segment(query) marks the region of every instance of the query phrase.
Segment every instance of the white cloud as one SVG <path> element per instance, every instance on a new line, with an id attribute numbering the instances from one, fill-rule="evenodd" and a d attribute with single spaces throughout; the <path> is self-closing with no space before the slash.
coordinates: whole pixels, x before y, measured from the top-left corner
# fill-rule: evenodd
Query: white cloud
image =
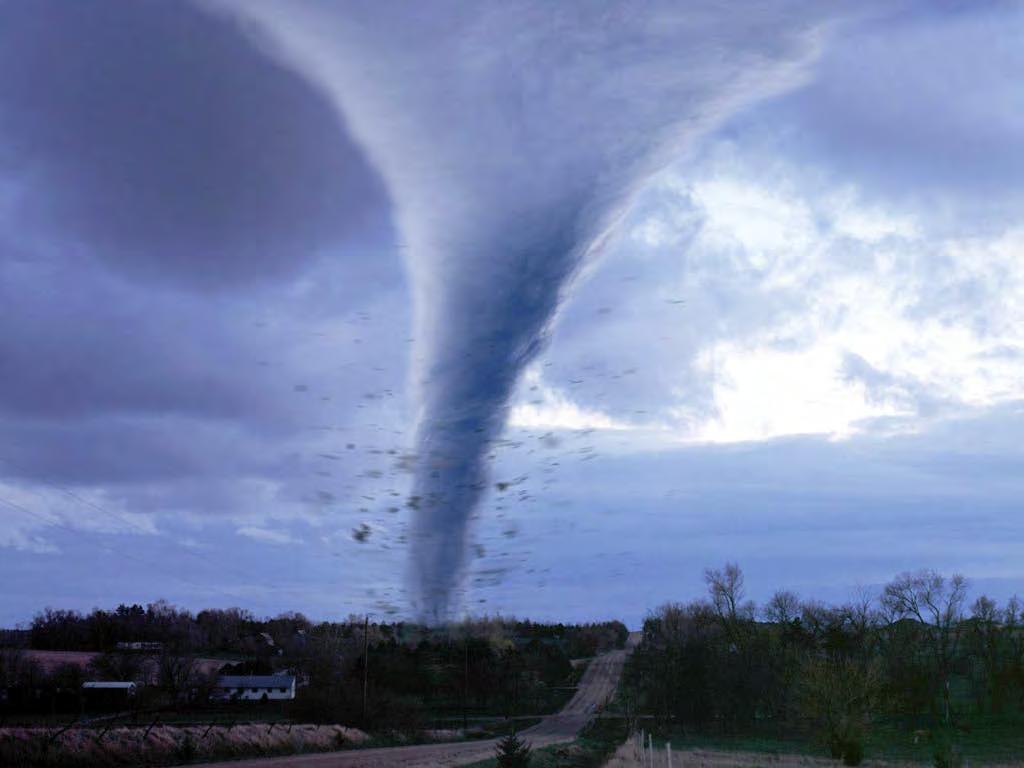
<path id="1" fill-rule="evenodd" d="M 646 281 L 601 285 L 599 275 L 579 292 L 584 308 L 591 292 L 606 304 L 617 291 L 615 311 L 585 309 L 557 336 L 552 358 L 573 356 L 573 343 L 586 340 L 591 360 L 598 355 L 610 370 L 616 357 L 659 370 L 661 389 L 646 392 L 641 406 L 686 442 L 732 442 L 766 440 L 788 435 L 817 434 L 840 440 L 863 431 L 922 430 L 937 416 L 951 416 L 1024 397 L 1024 230 L 1008 230 L 992 238 L 966 237 L 928 227 L 910 211 L 888 211 L 868 200 L 851 182 L 826 179 L 777 159 L 757 166 L 726 143 L 709 150 L 710 161 L 680 169 L 652 190 L 646 207 L 638 209 L 606 266 L 613 275 L 627 263 L 640 272 L 655 254 L 662 261 Z M 637 407 L 635 398 L 620 398 L 616 408 L 605 402 L 593 418 L 594 400 L 582 392 L 571 401 L 547 395 L 532 411 L 520 400 L 514 415 L 521 424 L 588 423 L 593 428 L 621 428 L 622 413 Z M 671 296 L 685 296 L 685 304 L 670 321 L 657 304 L 679 304 Z"/>
<path id="2" fill-rule="evenodd" d="M 686 437 L 696 442 L 732 442 L 753 441 L 798 434 L 823 434 L 835 438 L 847 437 L 855 431 L 857 424 L 871 418 L 906 414 L 890 403 L 874 403 L 866 396 L 862 383 L 845 381 L 839 375 L 842 362 L 840 348 L 825 341 L 800 350 L 781 350 L 755 344 L 746 346 L 729 342 L 718 344 L 702 353 L 697 365 L 715 380 L 715 404 L 720 417 L 700 421 Z"/>
<path id="3" fill-rule="evenodd" d="M 636 429 L 635 425 L 615 419 L 600 411 L 583 408 L 558 389 L 544 383 L 538 367 L 534 366 L 525 373 L 523 382 L 527 397 L 512 407 L 508 422 L 510 427 L 515 428 L 558 430 L 570 430 L 593 429 L 624 431 Z"/>
<path id="4" fill-rule="evenodd" d="M 78 489 L 74 491 L 57 488 L 31 488 L 10 482 L 0 483 L 0 546 L 39 553 L 55 553 L 60 551 L 58 546 L 44 535 L 60 529 L 70 534 L 82 533 L 116 535 L 155 535 L 159 533 L 154 516 L 130 512 L 105 494 L 94 489 Z"/>
<path id="5" fill-rule="evenodd" d="M 237 534 L 262 542 L 276 544 L 293 544 L 300 542 L 291 536 L 287 531 L 278 529 L 272 529 L 254 526 L 244 526 L 236 529 Z"/>
<path id="6" fill-rule="evenodd" d="M 36 534 L 16 525 L 6 525 L 0 533 L 0 548 L 8 548 L 38 554 L 55 554 L 60 552 L 59 548 L 53 543 Z"/>

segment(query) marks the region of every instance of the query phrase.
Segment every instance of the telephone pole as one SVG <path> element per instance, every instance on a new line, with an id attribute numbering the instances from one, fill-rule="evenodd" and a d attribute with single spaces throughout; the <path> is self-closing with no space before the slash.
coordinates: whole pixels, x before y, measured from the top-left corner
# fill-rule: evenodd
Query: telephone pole
<path id="1" fill-rule="evenodd" d="M 366 727 L 367 709 L 368 673 L 368 640 L 369 614 L 366 614 L 364 621 L 364 664 L 363 677 L 362 700 L 362 725 Z"/>
<path id="2" fill-rule="evenodd" d="M 464 679 L 463 702 L 463 730 L 465 731 L 468 726 L 468 715 L 467 711 L 468 703 L 469 677 L 469 657 L 468 653 L 469 637 L 467 632 L 464 648 L 465 652 L 464 661 Z"/>

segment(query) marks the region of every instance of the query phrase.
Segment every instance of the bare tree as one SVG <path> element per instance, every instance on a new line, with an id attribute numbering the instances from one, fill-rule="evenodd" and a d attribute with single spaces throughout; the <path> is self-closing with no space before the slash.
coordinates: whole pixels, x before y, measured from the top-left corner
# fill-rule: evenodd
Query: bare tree
<path id="1" fill-rule="evenodd" d="M 163 650 L 157 659 L 157 676 L 160 687 L 176 702 L 185 698 L 197 680 L 198 667 L 195 659 L 192 655 L 180 653 L 173 648 L 165 646 Z"/>
<path id="2" fill-rule="evenodd" d="M 1011 674 L 1018 687 L 1019 706 L 1024 709 L 1024 604 L 1015 594 L 1007 603 L 1002 617 L 1007 643 L 1008 666 Z"/>
<path id="3" fill-rule="evenodd" d="M 799 617 L 800 613 L 800 599 L 793 591 L 781 590 L 775 592 L 763 609 L 764 618 L 768 621 L 779 624 L 786 624 Z"/>
<path id="4" fill-rule="evenodd" d="M 983 595 L 978 597 L 972 605 L 970 627 L 967 637 L 968 651 L 978 665 L 972 670 L 971 681 L 979 711 L 983 711 L 987 704 L 994 713 L 1001 709 L 1003 700 L 1002 671 L 1003 659 L 1001 651 L 1002 639 L 1001 621 L 1002 615 L 995 601 Z M 980 679 L 977 673 L 980 667 Z"/>
<path id="5" fill-rule="evenodd" d="M 26 654 L 21 649 L 13 648 L 0 648 L 0 688 L 14 687 L 19 682 L 28 661 Z"/>
<path id="6" fill-rule="evenodd" d="M 746 596 L 746 591 L 743 585 L 743 571 L 734 563 L 729 562 L 722 569 L 712 568 L 705 569 L 705 582 L 708 586 L 708 592 L 711 596 L 711 602 L 720 621 L 735 642 L 739 624 L 754 621 L 755 607 L 753 602 L 743 600 Z"/>
<path id="7" fill-rule="evenodd" d="M 881 602 L 891 619 L 914 619 L 927 629 L 933 670 L 941 686 L 944 716 L 948 724 L 950 717 L 950 703 L 949 680 L 959 647 L 963 628 L 964 608 L 967 592 L 967 581 L 962 575 L 955 574 L 948 579 L 933 570 L 924 570 L 914 573 L 906 572 L 898 576 L 884 588 Z"/>
<path id="8" fill-rule="evenodd" d="M 801 678 L 800 689 L 801 710 L 805 716 L 817 723 L 834 758 L 846 757 L 859 752 L 867 729 L 875 712 L 882 687 L 880 670 L 875 663 L 864 667 L 851 659 L 819 657 L 813 657 L 806 660 Z"/>
<path id="9" fill-rule="evenodd" d="M 138 681 L 144 678 L 144 657 L 138 654 L 121 652 L 110 652 L 94 657 L 89 664 L 90 673 L 103 680 L 124 681 Z"/>

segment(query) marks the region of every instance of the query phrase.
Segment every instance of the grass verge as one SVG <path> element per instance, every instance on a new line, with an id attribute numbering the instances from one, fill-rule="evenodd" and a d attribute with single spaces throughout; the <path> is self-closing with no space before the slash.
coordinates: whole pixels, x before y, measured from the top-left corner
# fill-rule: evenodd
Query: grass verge
<path id="1" fill-rule="evenodd" d="M 1003 717 L 974 716 L 954 732 L 952 739 L 964 759 L 971 765 L 994 765 L 1019 764 L 1024 758 L 1024 716 L 1015 715 Z M 667 740 L 675 750 L 698 749 L 766 754 L 770 756 L 789 755 L 829 757 L 825 746 L 806 736 L 787 737 L 768 734 L 721 735 L 674 731 L 661 736 L 655 735 L 655 744 L 662 747 Z M 935 756 L 936 744 L 943 735 L 939 728 L 915 728 L 890 720 L 875 722 L 867 733 L 864 743 L 864 759 L 932 764 Z"/>
<path id="2" fill-rule="evenodd" d="M 585 729 L 575 741 L 541 748 L 534 751 L 530 768 L 601 768 L 624 740 L 622 721 L 596 719 Z M 497 763 L 496 757 L 470 764 L 467 768 L 496 768 Z"/>

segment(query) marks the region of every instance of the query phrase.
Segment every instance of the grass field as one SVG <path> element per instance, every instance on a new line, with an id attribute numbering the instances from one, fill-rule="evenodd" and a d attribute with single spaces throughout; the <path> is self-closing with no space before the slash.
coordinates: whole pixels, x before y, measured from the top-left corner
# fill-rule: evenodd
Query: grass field
<path id="1" fill-rule="evenodd" d="M 954 737 L 963 757 L 972 765 L 1024 765 L 1024 717 L 1016 715 L 1002 718 L 976 716 L 964 722 L 964 726 Z M 788 738 L 765 734 L 748 734 L 732 736 L 674 732 L 667 738 L 675 750 L 693 750 L 753 753 L 769 757 L 782 755 L 812 758 L 828 758 L 827 749 L 806 738 Z M 865 738 L 865 759 L 923 764 L 933 764 L 935 731 L 924 729 L 916 729 L 892 722 L 879 722 L 872 727 Z M 667 739 L 656 738 L 656 745 L 663 744 Z"/>

